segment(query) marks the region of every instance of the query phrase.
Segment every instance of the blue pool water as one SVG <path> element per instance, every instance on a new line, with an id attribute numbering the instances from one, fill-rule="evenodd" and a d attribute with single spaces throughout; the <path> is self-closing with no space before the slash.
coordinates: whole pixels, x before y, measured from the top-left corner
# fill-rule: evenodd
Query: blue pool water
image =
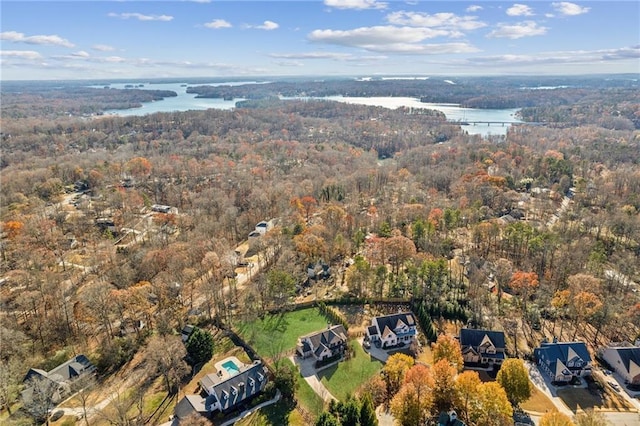
<path id="1" fill-rule="evenodd" d="M 230 360 L 223 363 L 222 366 L 228 373 L 230 375 L 235 375 L 239 373 L 240 372 L 239 367 L 232 361 Z"/>

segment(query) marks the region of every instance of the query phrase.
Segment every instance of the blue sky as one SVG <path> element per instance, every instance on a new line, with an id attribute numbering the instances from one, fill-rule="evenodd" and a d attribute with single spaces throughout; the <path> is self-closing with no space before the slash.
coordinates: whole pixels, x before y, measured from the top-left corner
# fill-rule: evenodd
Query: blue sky
<path id="1" fill-rule="evenodd" d="M 583 1 L 577 2 L 517 1 L 380 1 L 376 0 L 226 1 L 19 1 L 3 0 L 0 4 L 0 41 L 1 79 L 78 79 L 318 75 L 374 76 L 379 75 L 459 75 L 640 73 L 640 1 Z"/>

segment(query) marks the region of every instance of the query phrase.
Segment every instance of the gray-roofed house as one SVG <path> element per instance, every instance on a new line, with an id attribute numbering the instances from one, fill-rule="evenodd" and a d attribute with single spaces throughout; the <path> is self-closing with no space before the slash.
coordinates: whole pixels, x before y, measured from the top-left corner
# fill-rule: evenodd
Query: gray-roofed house
<path id="1" fill-rule="evenodd" d="M 343 325 L 333 325 L 324 330 L 318 331 L 299 338 L 299 340 L 296 351 L 302 358 L 314 357 L 316 361 L 322 361 L 329 358 L 343 354 L 347 343 L 347 334 Z"/>
<path id="2" fill-rule="evenodd" d="M 239 366 L 237 371 L 231 374 L 219 372 L 206 375 L 199 382 L 201 390 L 200 394 L 194 395 L 187 395 L 177 403 L 174 414 L 180 421 L 195 413 L 209 415 L 216 411 L 225 412 L 229 411 L 263 391 L 268 381 L 267 371 L 261 361 L 257 360 L 250 364 Z"/>
<path id="3" fill-rule="evenodd" d="M 459 339 L 465 366 L 470 367 L 481 365 L 497 366 L 501 365 L 505 358 L 505 337 L 503 332 L 478 329 L 461 328 L 460 332 Z"/>
<path id="4" fill-rule="evenodd" d="M 380 342 L 380 345 L 384 348 L 398 345 L 400 343 L 410 344 L 417 338 L 417 330 L 415 317 L 412 312 L 403 312 L 401 313 L 371 318 L 371 324 L 367 329 L 367 338 L 372 342 Z"/>
<path id="5" fill-rule="evenodd" d="M 626 345 L 616 346 L 609 346 L 603 349 L 601 353 L 602 359 L 608 363 L 610 367 L 616 371 L 624 380 L 626 384 L 640 385 L 640 347 L 627 344 Z"/>
<path id="6" fill-rule="evenodd" d="M 455 411 L 449 412 L 441 412 L 438 418 L 437 426 L 465 426 L 465 423 L 459 420 Z"/>
<path id="7" fill-rule="evenodd" d="M 29 386 L 29 382 L 34 379 L 42 379 L 47 380 L 56 384 L 56 388 L 51 401 L 58 403 L 71 393 L 71 386 L 76 379 L 85 376 L 95 374 L 96 368 L 89 360 L 86 356 L 81 354 L 74 357 L 62 364 L 47 372 L 41 369 L 31 368 L 25 376 L 23 381 L 27 386 L 22 392 L 23 399 L 29 399 L 33 390 Z"/>
<path id="8" fill-rule="evenodd" d="M 534 349 L 534 356 L 538 365 L 543 373 L 550 377 L 553 382 L 570 382 L 575 377 L 587 376 L 591 374 L 591 366 L 592 358 L 584 342 L 557 342 L 543 342 L 539 347 Z"/>

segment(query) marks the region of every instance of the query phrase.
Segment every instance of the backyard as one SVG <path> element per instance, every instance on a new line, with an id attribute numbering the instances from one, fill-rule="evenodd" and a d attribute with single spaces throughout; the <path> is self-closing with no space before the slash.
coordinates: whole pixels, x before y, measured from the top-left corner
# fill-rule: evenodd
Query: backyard
<path id="1" fill-rule="evenodd" d="M 295 348 L 299 337 L 303 336 L 312 332 L 326 328 L 328 320 L 315 308 L 268 315 L 249 322 L 241 322 L 237 327 L 238 332 L 257 353 L 266 358 L 273 358 L 282 353 Z"/>

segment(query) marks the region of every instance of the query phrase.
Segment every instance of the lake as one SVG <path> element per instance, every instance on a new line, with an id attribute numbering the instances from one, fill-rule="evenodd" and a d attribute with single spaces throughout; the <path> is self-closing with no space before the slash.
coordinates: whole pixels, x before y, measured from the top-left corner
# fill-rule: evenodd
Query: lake
<path id="1" fill-rule="evenodd" d="M 315 99 L 323 99 L 353 104 L 377 106 L 393 109 L 405 107 L 431 109 L 443 112 L 448 120 L 470 122 L 474 121 L 495 122 L 520 122 L 516 117 L 517 109 L 485 109 L 463 108 L 456 104 L 440 104 L 422 103 L 418 98 L 404 97 L 354 97 L 330 96 Z M 141 89 L 170 90 L 176 92 L 179 96 L 166 98 L 164 100 L 144 103 L 142 107 L 124 110 L 109 110 L 104 113 L 119 116 L 144 115 L 159 112 L 188 111 L 188 110 L 221 109 L 227 110 L 235 108 L 236 101 L 245 100 L 240 98 L 229 101 L 218 98 L 196 98 L 196 94 L 186 93 L 186 83 L 170 83 L 166 84 L 145 84 Z M 509 125 L 495 124 L 462 125 L 461 128 L 470 134 L 489 135 L 505 135 Z M 262 84 L 266 82 L 248 81 L 222 82 L 197 84 L 214 86 L 227 85 Z M 126 85 L 132 84 L 135 86 L 141 83 L 118 83 L 108 85 L 112 88 L 125 89 Z M 299 97 L 293 99 L 311 99 Z"/>
<path id="2" fill-rule="evenodd" d="M 164 98 L 163 100 L 143 103 L 140 108 L 108 110 L 104 114 L 122 116 L 145 115 L 159 112 L 168 112 L 193 110 L 220 109 L 228 110 L 235 107 L 235 102 L 245 100 L 240 98 L 232 100 L 224 100 L 220 98 L 196 98 L 197 94 L 193 93 L 187 93 L 185 83 L 149 84 L 151 83 L 144 84 L 144 87 L 135 87 L 141 83 L 119 83 L 107 85 L 108 87 L 116 89 L 125 89 L 125 85 L 133 85 L 135 88 L 151 90 L 170 90 L 177 93 L 177 97 L 172 97 Z M 244 82 L 205 83 L 196 85 L 208 85 L 212 86 L 227 85 L 258 84 L 263 82 L 249 81 Z M 106 87 L 102 85 L 100 86 L 90 86 L 99 88 Z"/>
<path id="3" fill-rule="evenodd" d="M 403 107 L 430 109 L 441 111 L 446 116 L 448 120 L 466 122 L 482 121 L 485 122 L 522 122 L 516 118 L 517 109 L 485 109 L 465 108 L 461 107 L 457 104 L 444 104 L 422 103 L 418 98 L 404 97 L 353 97 L 331 96 L 322 99 L 328 99 L 347 103 L 374 106 L 380 106 L 392 109 Z M 460 127 L 470 134 L 479 134 L 484 136 L 491 135 L 505 135 L 509 126 L 500 124 L 480 124 L 476 125 L 465 125 Z"/>

